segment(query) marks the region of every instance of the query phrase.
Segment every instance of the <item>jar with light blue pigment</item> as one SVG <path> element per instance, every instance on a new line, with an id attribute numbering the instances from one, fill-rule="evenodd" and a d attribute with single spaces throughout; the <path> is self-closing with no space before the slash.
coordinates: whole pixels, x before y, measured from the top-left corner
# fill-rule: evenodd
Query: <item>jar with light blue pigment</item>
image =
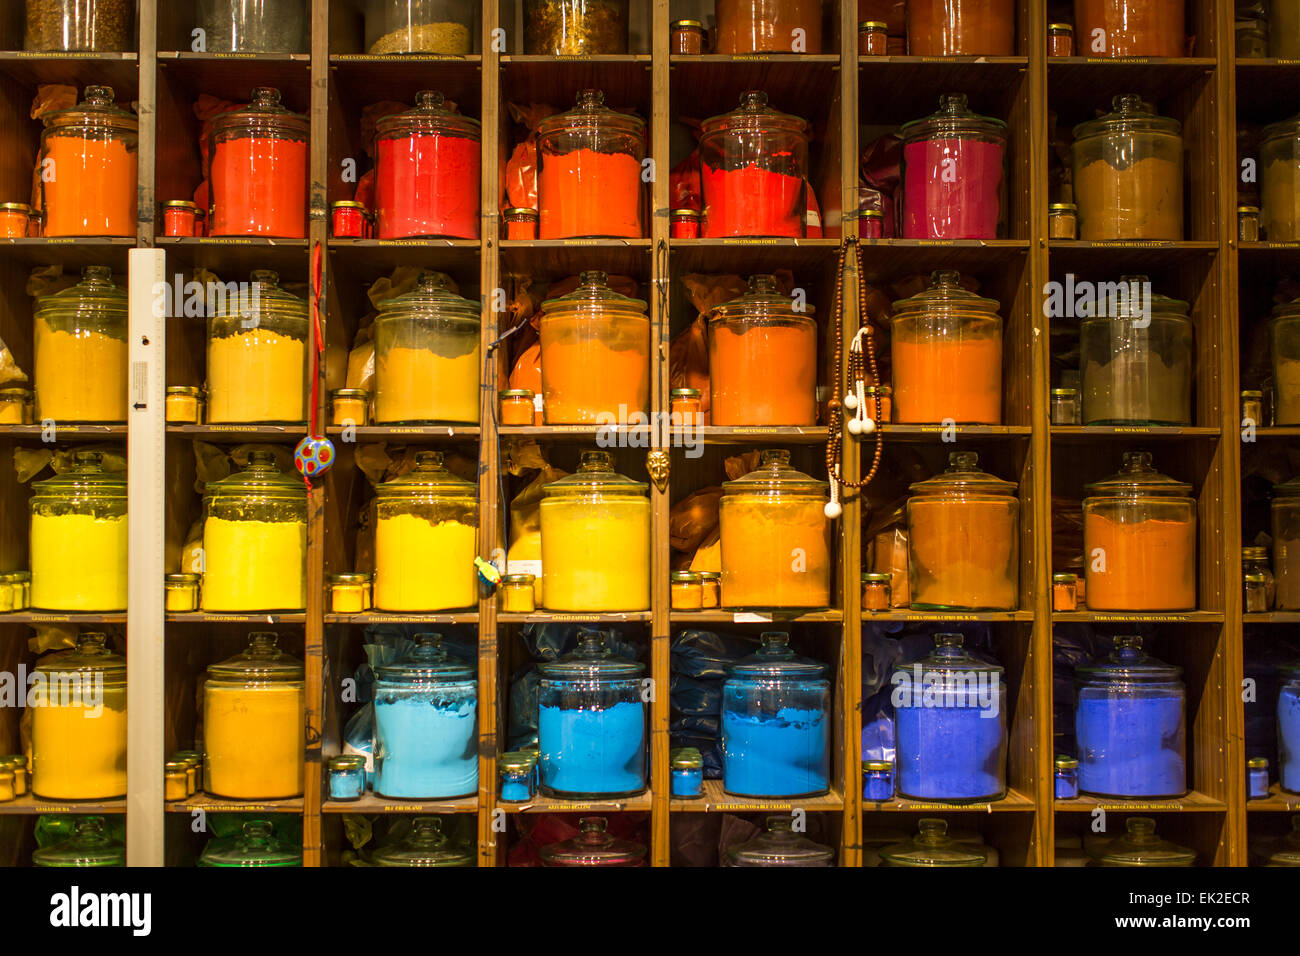
<path id="1" fill-rule="evenodd" d="M 724 789 L 727 794 L 755 797 L 819 796 L 829 791 L 830 689 L 823 663 L 798 659 L 789 646 L 789 635 L 780 631 L 762 633 L 759 651 L 732 664 L 723 686 L 721 741 Z"/>
<path id="2" fill-rule="evenodd" d="M 644 665 L 614 658 L 606 645 L 604 633 L 587 629 L 579 634 L 578 649 L 556 661 L 540 664 L 538 737 L 542 793 L 565 798 L 612 798 L 638 795 L 646 789 L 646 711 L 642 688 Z"/>
<path id="3" fill-rule="evenodd" d="M 1248 799 L 1260 799 L 1267 798 L 1269 794 L 1269 779 L 1267 758 L 1261 757 L 1252 757 L 1247 762 L 1247 781 Z"/>
<path id="4" fill-rule="evenodd" d="M 537 756 L 531 752 L 515 751 L 502 754 L 498 761 L 498 770 L 500 781 L 500 800 L 504 802 L 525 802 L 534 798 L 536 793 L 536 772 Z"/>
<path id="5" fill-rule="evenodd" d="M 1185 687 L 1180 678 L 1181 669 L 1153 658 L 1144 651 L 1140 635 L 1116 635 L 1110 656 L 1076 668 L 1075 728 L 1079 763 L 1079 790 L 1096 796 L 1168 798 L 1182 796 L 1186 791 L 1185 734 Z"/>
<path id="6" fill-rule="evenodd" d="M 964 649 L 962 634 L 940 633 L 934 636 L 935 648 L 929 655 L 911 664 L 899 665 L 892 675 L 891 699 L 895 710 L 897 792 L 910 798 L 954 802 L 1001 799 L 1006 793 L 1007 722 L 1006 707 L 1007 695 L 1002 666 L 978 659 Z"/>
<path id="7" fill-rule="evenodd" d="M 446 799 L 474 795 L 478 790 L 477 685 L 475 668 L 449 659 L 439 634 L 424 633 L 415 636 L 416 646 L 407 657 L 377 668 L 374 694 L 375 714 L 375 790 L 382 796 L 417 799 Z"/>
<path id="8" fill-rule="evenodd" d="M 863 762 L 863 795 L 864 799 L 876 802 L 890 801 L 894 796 L 893 765 L 887 761 L 869 760 Z"/>
<path id="9" fill-rule="evenodd" d="M 1279 688 L 1277 704 L 1277 716 L 1279 759 L 1279 781 L 1281 789 L 1291 793 L 1300 793 L 1300 660 L 1282 666 L 1279 670 Z"/>
<path id="10" fill-rule="evenodd" d="M 332 801 L 358 801 L 365 795 L 366 783 L 365 757 L 359 755 L 350 754 L 331 757 L 329 761 L 329 796 Z"/>
<path id="11" fill-rule="evenodd" d="M 703 761 L 701 752 L 697 748 L 689 747 L 673 749 L 670 754 L 670 782 L 671 796 L 675 798 L 697 798 L 703 795 Z"/>
<path id="12" fill-rule="evenodd" d="M 1056 755 L 1055 762 L 1054 795 L 1057 800 L 1075 799 L 1079 796 L 1078 775 L 1079 761 L 1075 758 L 1065 755 Z"/>

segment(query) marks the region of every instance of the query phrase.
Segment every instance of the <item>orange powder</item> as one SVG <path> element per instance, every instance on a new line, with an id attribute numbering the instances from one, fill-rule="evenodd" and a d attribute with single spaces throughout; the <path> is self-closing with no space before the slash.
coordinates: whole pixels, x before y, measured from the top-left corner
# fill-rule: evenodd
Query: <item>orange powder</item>
<path id="1" fill-rule="evenodd" d="M 647 411 L 649 397 L 649 330 L 647 322 L 645 351 L 633 348 L 614 348 L 596 339 L 585 341 L 567 337 L 563 342 L 545 345 L 542 354 L 542 371 L 545 421 L 547 425 L 596 424 L 602 411 L 619 417 L 621 406 L 625 406 L 628 414 Z"/>
<path id="2" fill-rule="evenodd" d="M 47 179 L 43 182 L 45 223 L 44 235 L 48 237 L 79 236 L 131 237 L 136 236 L 138 168 L 136 152 L 119 139 L 93 140 L 74 135 L 49 134 L 46 138 L 43 153 Z"/>
<path id="3" fill-rule="evenodd" d="M 539 180 L 540 222 L 539 237 L 543 239 L 595 236 L 638 238 L 643 237 L 642 214 L 641 163 L 633 156 L 623 153 L 602 153 L 587 149 L 579 149 L 563 154 L 542 153 Z"/>
<path id="4" fill-rule="evenodd" d="M 815 325 L 808 323 L 799 326 L 764 324 L 739 329 L 733 325 L 719 322 L 710 329 L 710 404 L 712 424 L 730 426 L 792 426 L 816 424 L 817 341 Z"/>
<path id="5" fill-rule="evenodd" d="M 212 166 L 213 215 L 208 234 L 212 236 L 261 236 L 279 238 L 305 238 L 307 217 L 308 151 L 306 142 L 272 137 L 239 136 L 217 142 Z"/>
<path id="6" fill-rule="evenodd" d="M 900 423 L 939 423 L 949 418 L 958 423 L 1001 424 L 1001 384 L 1002 348 L 1000 337 L 977 337 L 949 343 L 925 342 L 910 342 L 896 336 L 892 342 L 893 398 L 894 421 Z"/>
<path id="7" fill-rule="evenodd" d="M 1115 521 L 1090 511 L 1084 518 L 1086 599 L 1089 609 L 1127 611 L 1170 611 L 1195 609 L 1196 604 L 1196 525 L 1194 520 L 1186 521 L 1150 519 L 1133 523 Z M 1095 569 L 1102 559 L 1097 553 L 1098 548 L 1104 552 L 1104 573 Z"/>
<path id="8" fill-rule="evenodd" d="M 1017 510 L 1010 502 L 968 501 L 946 501 L 911 499 L 907 506 L 909 529 L 909 573 L 911 605 L 917 607 L 1010 610 L 1017 607 L 1018 561 Z"/>
<path id="9" fill-rule="evenodd" d="M 829 524 L 822 500 L 776 503 L 760 496 L 729 495 L 720 500 L 721 560 L 721 606 L 731 608 L 794 607 L 827 607 L 830 601 L 830 569 Z"/>

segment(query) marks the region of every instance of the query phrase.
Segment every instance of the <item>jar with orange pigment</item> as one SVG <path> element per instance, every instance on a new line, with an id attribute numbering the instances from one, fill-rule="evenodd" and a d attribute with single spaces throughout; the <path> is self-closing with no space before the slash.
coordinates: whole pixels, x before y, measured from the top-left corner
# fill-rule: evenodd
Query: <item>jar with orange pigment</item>
<path id="1" fill-rule="evenodd" d="M 811 306 L 803 305 L 779 291 L 774 275 L 751 276 L 747 293 L 715 308 L 709 317 L 709 340 L 711 424 L 726 426 L 798 426 L 817 424 L 817 326 Z"/>
<path id="2" fill-rule="evenodd" d="M 309 119 L 282 107 L 280 91 L 269 88 L 254 89 L 252 102 L 244 109 L 220 114 L 212 120 L 211 179 L 213 213 L 208 230 L 209 236 L 255 236 L 294 239 L 306 238 L 307 218 Z"/>
<path id="3" fill-rule="evenodd" d="M 604 107 L 604 94 L 596 89 L 580 91 L 574 109 L 543 119 L 538 125 L 538 193 L 540 209 L 539 238 L 544 240 L 577 237 L 642 238 L 644 231 L 642 164 L 646 155 L 645 121 Z"/>
<path id="4" fill-rule="evenodd" d="M 0 238 L 24 238 L 28 237 L 31 210 L 30 206 L 20 203 L 0 203 Z"/>
<path id="5" fill-rule="evenodd" d="M 1162 474 L 1153 467 L 1151 452 L 1136 451 L 1123 454 L 1123 466 L 1117 474 L 1086 486 L 1087 497 L 1083 500 L 1085 584 L 1087 606 L 1093 610 L 1126 611 L 1188 611 L 1196 607 L 1196 500 L 1189 496 L 1192 486 Z"/>
<path id="6" fill-rule="evenodd" d="M 41 183 L 45 237 L 134 237 L 137 231 L 138 121 L 135 115 L 114 105 L 115 92 L 107 86 L 86 86 L 82 103 L 72 108 L 53 111 L 45 115 L 39 163 L 42 170 Z"/>
<path id="7" fill-rule="evenodd" d="M 1017 485 L 980 470 L 976 452 L 952 452 L 947 470 L 929 479 L 912 484 L 907 504 L 910 607 L 917 609 L 1012 610 L 1017 607 L 1019 550 Z"/>
<path id="8" fill-rule="evenodd" d="M 758 468 L 738 479 L 724 483 L 719 509 L 722 576 L 721 603 L 724 608 L 824 608 L 830 604 L 830 521 L 825 514 L 828 484 L 791 468 L 789 450 L 771 449 L 763 451 Z"/>
<path id="9" fill-rule="evenodd" d="M 935 271 L 928 289 L 893 304 L 891 345 L 893 414 L 895 423 L 923 423 L 1002 424 L 1002 324 L 996 300 L 981 297 L 962 288 L 958 272 Z"/>
<path id="10" fill-rule="evenodd" d="M 544 416 L 546 425 L 596 424 L 625 423 L 632 414 L 647 412 L 649 397 L 650 347 L 650 322 L 645 301 L 621 295 L 608 286 L 605 272 L 582 272 L 579 285 L 572 293 L 544 302 L 539 326 Z"/>

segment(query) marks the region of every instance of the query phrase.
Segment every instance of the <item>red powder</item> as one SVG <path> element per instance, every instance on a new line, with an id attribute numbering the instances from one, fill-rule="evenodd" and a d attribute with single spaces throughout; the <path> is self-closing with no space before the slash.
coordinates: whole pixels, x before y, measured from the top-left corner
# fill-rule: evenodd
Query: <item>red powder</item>
<path id="1" fill-rule="evenodd" d="M 1000 145 L 968 138 L 950 137 L 908 143 L 904 147 L 904 200 L 903 237 L 910 239 L 993 239 L 997 237 L 1003 169 L 1003 150 Z"/>
<path id="2" fill-rule="evenodd" d="M 642 214 L 641 164 L 634 156 L 624 153 L 603 153 L 587 149 L 579 149 L 563 154 L 542 153 L 539 178 L 540 224 L 539 235 L 541 239 L 599 236 L 638 238 L 643 237 Z"/>
<path id="3" fill-rule="evenodd" d="M 379 138 L 376 192 L 379 239 L 393 239 L 424 236 L 443 236 L 471 239 L 479 238 L 480 164 L 480 144 L 466 137 L 431 134 Z"/>
<path id="4" fill-rule="evenodd" d="M 214 210 L 208 234 L 212 236 L 258 236 L 299 239 L 306 237 L 308 165 L 307 142 L 279 138 L 242 136 L 218 141 L 212 165 L 212 187 Z"/>
<path id="5" fill-rule="evenodd" d="M 718 169 L 702 164 L 702 177 L 704 226 L 703 233 L 705 238 L 745 236 L 801 238 L 805 236 L 805 182 L 803 178 L 769 171 L 752 164 L 729 170 Z"/>

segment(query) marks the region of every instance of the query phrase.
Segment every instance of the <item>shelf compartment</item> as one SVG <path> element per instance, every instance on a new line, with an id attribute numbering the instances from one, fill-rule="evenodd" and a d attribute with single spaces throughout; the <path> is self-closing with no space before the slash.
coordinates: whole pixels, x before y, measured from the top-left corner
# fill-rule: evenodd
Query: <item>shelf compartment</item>
<path id="1" fill-rule="evenodd" d="M 690 623 L 740 624 L 755 623 L 793 624 L 798 623 L 838 623 L 844 620 L 843 610 L 832 608 L 816 610 L 792 609 L 763 609 L 741 610 L 736 609 L 674 610 L 670 612 L 670 620 L 673 624 Z"/>
<path id="2" fill-rule="evenodd" d="M 649 812 L 652 806 L 652 794 L 648 789 L 645 793 L 627 798 L 604 800 L 572 800 L 549 796 L 539 793 L 529 801 L 520 803 L 498 802 L 497 809 L 510 813 L 586 813 L 603 814 L 621 812 Z"/>
<path id="3" fill-rule="evenodd" d="M 1006 796 L 998 800 L 963 803 L 955 803 L 921 800 L 898 796 L 888 801 L 874 801 L 864 799 L 862 803 L 864 813 L 916 812 L 947 813 L 951 812 L 980 813 L 1015 812 L 1033 812 L 1035 808 L 1034 800 L 1029 796 L 1014 789 L 1008 789 Z"/>
<path id="4" fill-rule="evenodd" d="M 842 794 L 833 787 L 829 793 L 820 796 L 801 798 L 756 798 L 726 794 L 721 779 L 706 779 L 703 785 L 703 796 L 698 798 L 670 798 L 670 810 L 674 812 L 727 813 L 786 813 L 796 810 L 815 812 L 838 812 L 844 809 L 845 802 Z"/>
<path id="5" fill-rule="evenodd" d="M 126 798 L 109 800 L 69 801 L 47 800 L 28 793 L 14 800 L 0 803 L 0 815 L 80 814 L 100 814 L 113 815 L 126 813 L 127 803 Z"/>
<path id="6" fill-rule="evenodd" d="M 402 798 L 390 798 L 368 791 L 361 799 L 353 801 L 324 800 L 321 812 L 329 814 L 410 814 L 415 815 L 476 813 L 478 808 L 478 797 L 473 796 L 452 800 L 434 800 L 418 801 Z"/>
<path id="7" fill-rule="evenodd" d="M 212 813 L 302 813 L 305 806 L 303 797 L 291 798 L 280 800 L 252 800 L 244 801 L 212 796 L 205 793 L 198 793 L 185 799 L 166 803 L 165 808 L 166 813 L 192 813 L 196 811 Z"/>
<path id="8" fill-rule="evenodd" d="M 1106 797 L 1096 797 L 1084 794 L 1073 800 L 1054 800 L 1054 809 L 1059 813 L 1081 813 L 1090 814 L 1099 809 L 1109 812 L 1124 813 L 1203 812 L 1226 812 L 1226 804 L 1198 791 L 1191 791 L 1185 796 L 1167 799 L 1153 798 L 1137 798 L 1129 799 Z"/>
<path id="9" fill-rule="evenodd" d="M 1295 813 L 1300 812 L 1300 795 L 1287 793 L 1281 790 L 1279 784 L 1274 783 L 1270 786 L 1268 798 L 1259 799 L 1251 799 L 1246 802 L 1246 809 L 1248 813 Z"/>

